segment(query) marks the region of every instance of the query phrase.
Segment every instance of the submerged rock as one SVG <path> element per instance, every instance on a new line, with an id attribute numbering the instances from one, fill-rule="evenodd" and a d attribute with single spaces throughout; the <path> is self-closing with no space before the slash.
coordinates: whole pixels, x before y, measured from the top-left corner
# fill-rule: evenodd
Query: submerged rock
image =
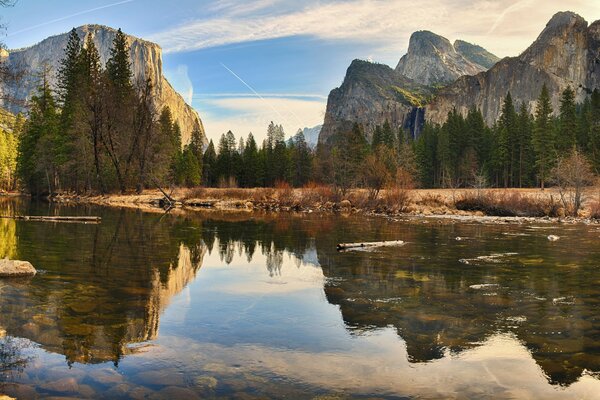
<path id="1" fill-rule="evenodd" d="M 5 277 L 15 277 L 34 276 L 36 273 L 36 269 L 32 265 L 32 264 L 26 261 L 22 261 L 3 259 L 5 260 L 0 260 L 0 278 Z"/>

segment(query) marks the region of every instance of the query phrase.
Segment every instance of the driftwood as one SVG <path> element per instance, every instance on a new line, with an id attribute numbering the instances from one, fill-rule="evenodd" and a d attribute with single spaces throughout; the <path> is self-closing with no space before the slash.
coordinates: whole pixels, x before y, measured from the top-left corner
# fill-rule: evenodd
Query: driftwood
<path id="1" fill-rule="evenodd" d="M 169 210 L 175 207 L 175 206 L 178 201 L 171 196 L 171 195 L 166 193 L 155 178 L 152 178 L 153 181 L 155 185 L 162 194 L 163 194 L 164 198 L 159 200 L 159 203 L 161 207 L 167 210 Z"/>
<path id="2" fill-rule="evenodd" d="M 5 219 L 10 219 L 30 221 L 60 222 L 85 223 L 101 223 L 101 217 L 93 216 L 24 216 L 16 215 L 14 216 L 0 216 L 0 218 Z"/>
<path id="3" fill-rule="evenodd" d="M 395 241 L 388 241 L 372 242 L 350 243 L 341 243 L 337 245 L 337 250 L 347 250 L 363 248 L 379 247 L 392 246 L 396 246 L 403 245 L 404 241 L 399 240 Z"/>

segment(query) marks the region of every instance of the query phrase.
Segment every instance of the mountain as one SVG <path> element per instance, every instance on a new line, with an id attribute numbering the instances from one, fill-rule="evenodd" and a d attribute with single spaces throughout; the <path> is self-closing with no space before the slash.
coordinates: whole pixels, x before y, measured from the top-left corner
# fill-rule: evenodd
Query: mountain
<path id="1" fill-rule="evenodd" d="M 481 66 L 486 70 L 490 68 L 498 62 L 500 58 L 489 52 L 482 47 L 465 41 L 459 40 L 454 41 L 454 49 L 465 58 L 471 62 L 477 64 Z"/>
<path id="2" fill-rule="evenodd" d="M 3 52 L 0 57 L 8 68 L 18 73 L 22 73 L 23 78 L 15 82 L 8 82 L 0 89 L 4 95 L 18 101 L 0 104 L 5 108 L 15 113 L 25 111 L 24 104 L 34 95 L 40 74 L 45 64 L 51 68 L 51 85 L 56 85 L 56 72 L 63 57 L 69 34 L 62 34 L 50 37 L 31 47 Z M 179 124 L 182 130 L 182 139 L 184 143 L 188 141 L 194 128 L 198 128 L 203 134 L 205 139 L 203 124 L 197 112 L 185 102 L 182 96 L 176 92 L 163 75 L 162 64 L 162 49 L 156 44 L 131 36 L 126 37 L 131 50 L 131 61 L 134 78 L 134 83 L 144 81 L 149 77 L 153 83 L 153 97 L 159 110 L 166 105 L 170 108 L 174 118 Z M 76 29 L 83 43 L 88 35 L 92 36 L 100 54 L 101 62 L 104 65 L 109 56 L 116 30 L 105 26 L 97 25 L 85 25 Z"/>
<path id="3" fill-rule="evenodd" d="M 370 140 L 374 132 L 376 125 L 382 125 L 387 119 L 393 127 L 401 126 L 411 128 L 414 120 L 411 116 L 413 110 L 424 106 L 433 94 L 433 90 L 410 79 L 386 65 L 359 60 L 354 60 L 348 69 L 342 85 L 329 93 L 324 123 L 319 138 L 319 142 L 325 143 L 338 131 L 351 129 L 354 123 L 359 123 L 363 128 L 366 136 Z"/>
<path id="4" fill-rule="evenodd" d="M 454 107 L 464 114 L 472 106 L 480 108 L 488 124 L 493 124 L 499 117 L 503 99 L 509 90 L 516 104 L 525 103 L 530 111 L 534 111 L 536 99 L 545 83 L 552 97 L 552 105 L 556 111 L 559 107 L 560 92 L 569 86 L 576 90 L 577 95 L 576 100 L 580 101 L 595 88 L 600 87 L 600 21 L 595 22 L 589 26 L 581 16 L 571 12 L 559 12 L 553 16 L 535 42 L 519 56 L 502 59 L 489 70 L 473 76 L 464 76 L 440 91 L 432 103 L 427 106 L 426 119 L 435 123 L 440 123 L 444 121 L 449 111 Z"/>
<path id="5" fill-rule="evenodd" d="M 349 130 L 355 122 L 361 124 L 369 141 L 377 125 L 382 125 L 386 120 L 396 129 L 402 127 L 410 131 L 413 136 L 417 136 L 424 121 L 424 108 L 433 98 L 439 87 L 453 82 L 462 75 L 480 73 L 499 59 L 481 47 L 462 41 L 456 41 L 454 45 L 445 38 L 428 31 L 419 31 L 411 35 L 408 51 L 400 60 L 395 70 L 386 65 L 357 60 L 352 62 L 340 87 L 331 91 L 328 100 L 325 118 L 319 141 L 324 143 L 339 130 Z"/>
<path id="6" fill-rule="evenodd" d="M 429 31 L 419 31 L 412 34 L 410 38 L 408 51 L 400 60 L 396 68 L 397 72 L 421 84 L 433 86 L 445 85 L 453 82 L 458 78 L 464 75 L 473 75 L 486 70 L 499 59 L 481 47 L 473 45 L 463 41 L 457 41 L 454 45 L 447 39 Z"/>
<path id="7" fill-rule="evenodd" d="M 322 125 L 317 125 L 317 126 L 310 128 L 304 128 L 303 131 L 304 136 L 308 146 L 312 149 L 316 148 L 318 141 L 319 135 L 322 128 Z"/>

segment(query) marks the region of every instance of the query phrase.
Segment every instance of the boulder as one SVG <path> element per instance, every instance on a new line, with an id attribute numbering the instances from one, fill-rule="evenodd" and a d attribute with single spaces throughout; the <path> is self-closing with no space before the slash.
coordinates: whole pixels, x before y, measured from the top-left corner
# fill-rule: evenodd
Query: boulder
<path id="1" fill-rule="evenodd" d="M 22 261 L 3 259 L 5 260 L 0 260 L 0 278 L 11 277 L 17 277 L 34 276 L 36 273 L 36 269 L 32 265 L 32 264 L 26 261 Z"/>

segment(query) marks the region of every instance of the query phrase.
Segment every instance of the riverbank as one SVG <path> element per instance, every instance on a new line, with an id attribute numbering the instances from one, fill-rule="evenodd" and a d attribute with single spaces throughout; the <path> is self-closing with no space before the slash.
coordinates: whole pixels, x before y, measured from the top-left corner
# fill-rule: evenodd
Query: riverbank
<path id="1" fill-rule="evenodd" d="M 590 189 L 583 205 L 577 217 L 568 216 L 557 189 L 488 189 L 484 190 L 468 189 L 426 189 L 381 191 L 375 200 L 369 191 L 364 189 L 350 190 L 343 194 L 333 191 L 330 187 L 319 187 L 296 189 L 289 188 L 221 189 L 206 188 L 174 189 L 169 195 L 174 201 L 175 209 L 251 212 L 256 211 L 285 212 L 339 212 L 394 217 L 440 217 L 448 219 L 525 222 L 537 220 L 556 222 L 581 222 L 594 223 L 599 221 L 598 210 L 600 189 Z M 165 205 L 165 196 L 158 190 L 147 190 L 140 194 L 115 194 L 100 196 L 86 196 L 63 194 L 53 197 L 50 201 L 66 204 L 93 204 L 114 207 L 142 209 L 148 211 L 162 212 Z"/>

